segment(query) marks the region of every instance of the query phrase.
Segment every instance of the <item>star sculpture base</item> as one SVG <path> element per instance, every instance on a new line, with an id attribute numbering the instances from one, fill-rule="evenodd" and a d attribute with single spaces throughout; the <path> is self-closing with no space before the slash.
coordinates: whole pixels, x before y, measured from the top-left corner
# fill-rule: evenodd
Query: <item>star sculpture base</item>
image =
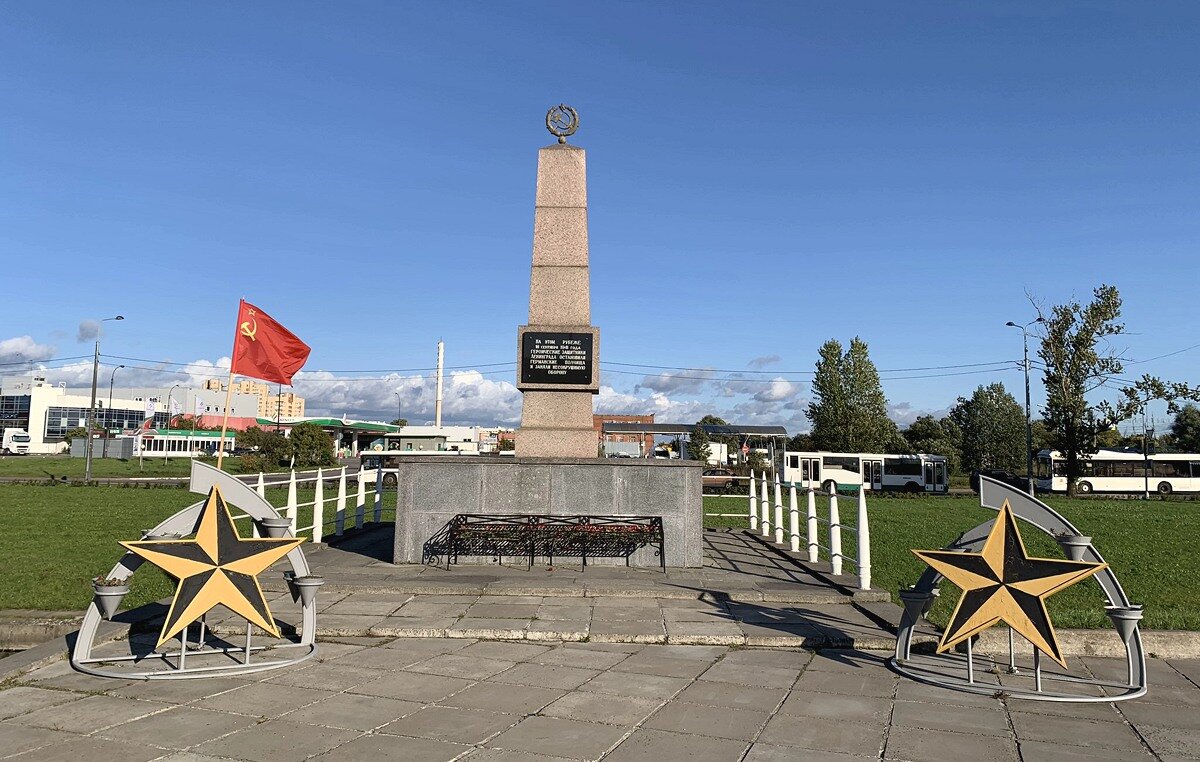
<path id="1" fill-rule="evenodd" d="M 190 490 L 209 496 L 179 512 L 147 532 L 141 540 L 121 543 L 128 552 L 104 578 L 109 588 L 116 582 L 127 584 L 142 563 L 149 561 L 177 579 L 177 587 L 159 632 L 153 636 L 131 633 L 128 639 L 96 644 L 96 635 L 102 619 L 133 624 L 136 618 L 110 614 L 117 604 L 100 605 L 105 588 L 97 586 L 97 600 L 87 609 L 71 657 L 72 667 L 95 676 L 159 680 L 226 676 L 281 668 L 307 660 L 317 653 L 315 589 L 323 580 L 311 574 L 300 546 L 303 540 L 290 537 L 274 539 L 241 537 L 225 498 L 255 522 L 280 518 L 274 508 L 245 484 L 210 466 L 193 462 Z M 270 604 L 299 626 L 280 627 L 259 584 L 257 576 L 282 559 L 291 567 L 284 575 L 295 592 L 294 600 L 275 601 Z"/>
<path id="2" fill-rule="evenodd" d="M 1108 702 L 1138 697 L 1146 693 L 1145 655 L 1137 625 L 1142 608 L 1129 603 L 1114 574 L 1084 535 L 1047 505 L 1007 485 L 984 477 L 980 485 L 981 506 L 998 511 L 997 518 L 970 530 L 944 550 L 913 552 L 930 566 L 914 586 L 899 591 L 903 609 L 895 653 L 888 664 L 900 674 L 922 682 L 971 693 L 1057 702 Z M 1101 680 L 1068 667 L 1044 602 L 1051 595 L 1089 577 L 1095 577 L 1107 601 L 1105 609 L 1115 628 L 1114 650 L 1122 649 L 1128 659 L 1126 681 Z M 944 633 L 930 654 L 913 647 L 916 633 L 939 591 L 940 580 L 947 579 L 963 591 Z M 1019 517 L 1056 539 L 1069 559 L 1029 557 L 1016 522 Z M 1008 625 L 1007 650 L 1000 643 L 987 648 L 988 653 L 978 654 L 980 634 L 999 622 Z M 1050 670 L 1043 667 L 1044 658 L 1052 664 Z"/>

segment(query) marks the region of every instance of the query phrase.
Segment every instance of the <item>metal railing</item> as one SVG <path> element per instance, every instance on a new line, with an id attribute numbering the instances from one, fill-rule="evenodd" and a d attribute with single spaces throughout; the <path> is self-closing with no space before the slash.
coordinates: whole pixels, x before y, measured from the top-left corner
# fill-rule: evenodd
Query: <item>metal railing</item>
<path id="1" fill-rule="evenodd" d="M 801 553 L 799 492 L 806 495 L 806 529 L 804 538 L 809 563 L 820 562 L 821 550 L 826 550 L 833 575 L 843 575 L 843 566 L 848 563 L 856 568 L 860 589 L 866 590 L 871 588 L 871 562 L 869 520 L 865 491 L 860 485 L 857 494 L 857 519 L 854 526 L 845 525 L 841 519 L 836 488 L 831 487 L 828 492 L 823 492 L 811 482 L 801 484 L 793 482 L 781 483 L 777 474 L 773 478 L 773 493 L 765 471 L 760 480 L 756 480 L 752 470 L 747 515 L 751 531 L 759 530 L 762 536 L 780 545 L 787 544 L 792 553 Z M 857 550 L 853 557 L 843 553 L 842 532 L 855 533 Z M 828 519 L 818 516 L 817 495 L 828 496 Z M 821 525 L 828 529 L 828 544 L 821 544 Z M 785 508 L 781 493 L 786 485 L 789 501 Z M 788 528 L 784 528 L 784 511 L 788 514 Z"/>
<path id="2" fill-rule="evenodd" d="M 291 520 L 290 532 L 294 537 L 303 532 L 311 532 L 312 543 L 322 542 L 331 529 L 335 536 L 344 535 L 347 522 L 347 508 L 349 497 L 346 467 L 341 467 L 335 476 L 327 476 L 322 468 L 318 468 L 315 476 L 297 478 L 295 470 L 290 471 L 286 486 L 287 491 L 286 502 L 279 510 L 281 516 Z M 383 492 L 382 471 L 378 471 L 373 485 L 365 479 L 361 471 L 351 477 L 356 480 L 356 487 L 352 529 L 362 529 L 366 522 L 381 523 L 383 515 Z M 297 497 L 300 486 L 311 484 L 315 495 L 311 501 L 300 502 Z M 312 523 L 305 526 L 297 526 L 301 508 L 312 508 Z M 259 473 L 254 491 L 266 500 L 266 485 L 263 473 Z M 336 479 L 336 490 L 327 498 L 325 492 L 326 480 Z M 367 507 L 370 503 L 372 511 L 371 519 L 367 519 Z M 252 522 L 254 536 L 258 536 L 258 527 Z M 234 520 L 250 518 L 240 514 Z M 282 486 L 276 482 L 272 487 Z"/>

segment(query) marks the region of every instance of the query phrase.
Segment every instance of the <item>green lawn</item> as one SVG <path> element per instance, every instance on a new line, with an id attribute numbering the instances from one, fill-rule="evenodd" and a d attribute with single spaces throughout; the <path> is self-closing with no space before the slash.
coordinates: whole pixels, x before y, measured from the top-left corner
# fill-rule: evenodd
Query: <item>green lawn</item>
<path id="1" fill-rule="evenodd" d="M 1095 546 L 1113 569 L 1131 601 L 1146 605 L 1144 625 L 1147 629 L 1200 629 L 1200 562 L 1194 544 L 1200 537 L 1200 504 L 1193 502 L 1049 498 L 1046 502 L 1092 538 Z M 880 497 L 869 500 L 873 586 L 895 594 L 900 586 L 914 583 L 925 567 L 910 551 L 914 549 L 936 549 L 953 541 L 959 534 L 995 516 L 995 512 L 980 508 L 977 497 Z M 1099 585 L 1090 579 L 1051 597 L 1047 604 L 1054 622 L 1061 627 L 1109 627 Z M 1044 557 L 1064 557 L 1055 542 L 1023 522 L 1019 523 L 1029 552 Z M 934 622 L 945 625 L 959 594 L 946 582 L 941 596 L 930 615 Z M 733 513 L 747 508 L 746 499 L 705 497 L 706 512 Z M 843 524 L 856 524 L 856 503 L 852 498 L 838 501 Z M 708 518 L 707 526 L 748 527 L 748 521 L 740 518 Z M 854 533 L 843 534 L 843 546 L 847 555 L 856 555 Z M 818 501 L 818 514 L 827 518 L 827 500 Z"/>
<path id="2" fill-rule="evenodd" d="M 0 485 L 0 608 L 82 609 L 91 597 L 89 579 L 107 572 L 121 555 L 117 540 L 135 539 L 145 530 L 200 498 L 180 488 L 137 489 L 112 486 L 66 486 Z M 1093 538 L 1102 555 L 1112 564 L 1132 601 L 1147 605 L 1145 624 L 1150 629 L 1200 629 L 1200 565 L 1194 547 L 1200 503 L 1178 502 L 1051 498 L 1049 502 Z M 909 550 L 938 548 L 955 539 L 961 532 L 993 516 L 972 497 L 878 498 L 870 501 L 874 585 L 893 593 L 903 584 L 915 582 L 923 567 Z M 1097 583 L 1088 580 L 1049 599 L 1055 622 L 1062 627 L 1107 627 Z M 169 579 L 148 565 L 137 573 L 125 605 L 133 606 L 168 596 L 173 588 Z M 1037 531 L 1023 525 L 1027 547 L 1039 555 L 1061 557 L 1056 545 Z M 708 512 L 742 512 L 746 499 L 705 497 Z M 944 623 L 957 596 L 947 588 L 933 611 L 934 620 Z M 747 527 L 745 518 L 707 519 L 708 526 Z M 844 523 L 855 524 L 854 500 L 840 500 Z M 394 518 L 395 491 L 384 495 L 384 521 Z M 285 504 L 286 490 L 268 490 L 268 499 L 277 507 Z M 300 509 L 299 526 L 311 524 L 311 509 Z M 327 533 L 332 531 L 333 507 L 329 503 L 325 515 Z M 853 554 L 854 534 L 845 534 L 846 553 Z M 299 492 L 300 502 L 311 501 L 313 492 Z M 353 489 L 346 509 L 353 516 Z"/>
<path id="3" fill-rule="evenodd" d="M 85 458 L 63 455 L 0 456 L 0 477 L 27 477 L 31 479 L 43 479 L 67 477 L 74 479 L 83 479 L 85 472 Z M 191 458 L 172 458 L 165 460 L 161 457 L 155 458 L 147 456 L 140 465 L 138 459 L 122 460 L 117 459 L 93 458 L 92 477 L 188 477 L 190 473 Z M 241 458 L 232 456 L 224 459 L 223 468 L 231 473 L 239 473 Z M 215 458 L 202 458 L 201 462 L 215 465 Z M 277 470 L 286 471 L 285 467 Z"/>
<path id="4" fill-rule="evenodd" d="M 176 512 L 202 498 L 181 488 L 140 489 L 111 486 L 82 486 L 0 485 L 0 609 L 19 608 L 50 610 L 82 610 L 91 598 L 90 579 L 108 572 L 123 554 L 117 540 L 139 539 L 142 530 L 149 529 Z M 174 588 L 170 579 L 147 563 L 134 576 L 131 589 L 122 606 L 128 608 L 169 596 Z M 384 521 L 394 519 L 395 490 L 384 494 Z M 282 506 L 286 503 L 286 489 L 268 490 L 266 495 L 273 505 Z M 326 534 L 333 532 L 334 504 L 327 501 L 324 518 Z M 312 508 L 301 508 L 297 525 L 304 526 L 312 524 Z M 347 522 L 353 524 L 354 490 L 348 487 Z M 298 503 L 312 501 L 314 492 L 299 490 Z M 336 496 L 336 490 L 325 490 L 326 499 Z M 367 518 L 371 516 L 372 506 L 368 501 Z M 245 522 L 239 522 L 239 529 L 245 533 Z"/>

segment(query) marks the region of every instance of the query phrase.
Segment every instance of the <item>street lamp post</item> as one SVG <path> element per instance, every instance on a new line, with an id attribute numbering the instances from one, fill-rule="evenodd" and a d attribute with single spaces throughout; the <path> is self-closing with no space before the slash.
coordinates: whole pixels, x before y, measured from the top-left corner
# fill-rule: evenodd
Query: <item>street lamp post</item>
<path id="1" fill-rule="evenodd" d="M 166 408 L 167 418 L 166 428 L 168 439 L 164 440 L 164 466 L 167 462 L 169 449 L 169 433 L 171 426 L 171 419 L 172 415 L 171 410 L 171 400 L 174 390 L 178 388 L 178 384 L 171 386 L 168 395 Z"/>
<path id="2" fill-rule="evenodd" d="M 397 424 L 398 426 L 401 419 L 401 414 L 402 400 L 401 396 L 399 392 L 393 392 L 397 398 Z"/>
<path id="3" fill-rule="evenodd" d="M 1027 478 L 1027 489 L 1030 495 L 1035 495 L 1033 472 L 1032 429 L 1030 383 L 1030 364 L 1028 350 L 1028 328 L 1035 324 L 1045 323 L 1045 319 L 1041 316 L 1023 325 L 1010 321 L 1005 324 L 1009 327 L 1016 327 L 1022 330 L 1024 357 L 1023 363 L 1025 392 L 1026 444 Z"/>
<path id="4" fill-rule="evenodd" d="M 113 392 L 113 386 L 116 370 L 124 368 L 124 365 L 119 365 L 115 367 L 110 375 L 110 391 L 108 399 L 108 404 L 105 415 L 105 434 L 102 458 L 107 458 L 107 447 L 110 431 L 111 433 L 111 416 Z"/>
<path id="5" fill-rule="evenodd" d="M 94 356 L 93 375 L 91 391 L 91 399 L 86 429 L 85 484 L 91 481 L 92 463 L 92 431 L 95 425 L 97 388 L 100 356 L 99 350 L 100 338 L 98 329 L 94 347 Z M 112 317 L 103 319 L 99 322 L 118 321 L 125 319 L 120 314 Z"/>

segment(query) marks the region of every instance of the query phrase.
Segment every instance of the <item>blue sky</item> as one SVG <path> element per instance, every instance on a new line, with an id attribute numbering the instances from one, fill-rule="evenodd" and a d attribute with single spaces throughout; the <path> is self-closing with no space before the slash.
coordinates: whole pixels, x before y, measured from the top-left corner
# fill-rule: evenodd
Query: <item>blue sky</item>
<path id="1" fill-rule="evenodd" d="M 0 258 L 6 264 L 0 362 L 35 358 L 71 382 L 91 371 L 64 359 L 91 351 L 77 336 L 80 321 L 123 313 L 104 337 L 104 353 L 194 365 L 128 367 L 129 382 L 215 374 L 229 352 L 237 299 L 245 295 L 304 338 L 315 348 L 298 386 L 316 412 L 392 416 L 398 403 L 414 421 L 432 416 L 429 383 L 417 369 L 432 366 L 438 337 L 447 341 L 447 365 L 470 367 L 452 382 L 448 417 L 459 422 L 513 421 L 521 400 L 511 385 L 516 326 L 526 319 L 536 150 L 552 140 L 541 125 L 546 108 L 561 101 L 577 107 L 583 124 L 573 142 L 588 149 L 593 321 L 602 329 L 605 391 L 596 407 L 613 412 L 655 411 L 663 421 L 691 421 L 709 411 L 746 423 L 781 423 L 800 431 L 816 349 L 825 339 L 863 336 L 881 370 L 1018 360 L 1021 335 L 1003 323 L 1034 317 L 1026 293 L 1049 306 L 1109 281 L 1122 291 L 1129 334 L 1120 345 L 1132 359 L 1148 359 L 1200 343 L 1196 336 L 1200 56 L 1194 43 L 1200 7 L 1192 3 L 425 3 L 11 3 L 0 10 Z M 945 408 L 980 384 L 1000 380 L 1019 394 L 1020 371 L 994 367 L 883 373 L 898 419 Z M 1196 383 L 1199 348 L 1129 368 Z"/>

